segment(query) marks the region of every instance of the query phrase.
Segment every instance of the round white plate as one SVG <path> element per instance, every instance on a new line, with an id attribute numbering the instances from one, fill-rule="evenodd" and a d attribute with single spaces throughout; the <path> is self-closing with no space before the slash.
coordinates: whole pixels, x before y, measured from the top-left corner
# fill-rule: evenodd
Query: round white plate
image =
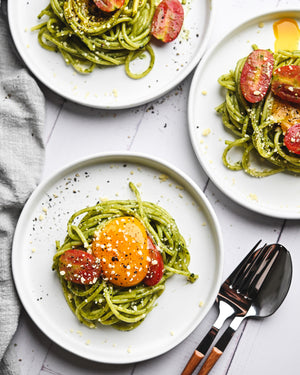
<path id="1" fill-rule="evenodd" d="M 75 72 L 72 67 L 66 65 L 60 54 L 43 49 L 39 44 L 37 38 L 37 32 L 31 32 L 31 28 L 39 23 L 37 16 L 48 4 L 50 0 L 8 0 L 8 13 L 11 32 L 17 49 L 27 66 L 37 78 L 56 93 L 72 101 L 88 106 L 99 108 L 112 109 L 132 107 L 146 103 L 160 97 L 178 84 L 187 76 L 200 60 L 205 48 L 211 28 L 211 16 L 212 12 L 210 0 L 187 0 L 185 7 L 185 18 L 183 28 L 179 36 L 174 42 L 161 45 L 152 42 L 156 58 L 154 68 L 145 78 L 138 80 L 130 79 L 125 73 L 124 66 L 110 67 L 103 69 L 96 69 L 91 75 L 82 75 Z M 146 65 L 147 59 L 141 59 L 136 61 L 134 69 L 144 70 L 142 66 Z"/>
<path id="2" fill-rule="evenodd" d="M 223 263 L 223 252 L 220 228 L 213 210 L 202 192 L 192 180 L 174 167 L 155 159 L 139 154 L 119 154 L 113 153 L 84 159 L 64 168 L 39 186 L 28 200 L 20 217 L 14 237 L 12 259 L 13 274 L 18 293 L 25 308 L 38 327 L 52 340 L 65 349 L 85 358 L 99 362 L 116 363 L 127 363 L 144 360 L 164 353 L 178 344 L 192 332 L 211 308 L 219 289 Z M 175 276 L 167 281 L 165 290 L 158 300 L 157 305 L 139 327 L 129 332 L 122 332 L 110 327 L 90 329 L 79 323 L 64 299 L 60 283 L 56 275 L 51 269 L 53 256 L 55 252 L 55 240 L 63 240 L 66 235 L 66 223 L 72 213 L 88 205 L 93 205 L 102 198 L 115 199 L 130 199 L 135 197 L 127 184 L 132 180 L 138 187 L 143 200 L 147 200 L 163 206 L 174 217 L 181 232 L 187 242 L 191 257 L 190 270 L 199 275 L 199 279 L 191 285 L 184 277 Z"/>
<path id="3" fill-rule="evenodd" d="M 274 50 L 275 38 L 273 32 L 273 22 L 285 17 L 292 17 L 300 23 L 300 11 L 277 11 L 254 18 L 242 24 L 227 35 L 211 49 L 210 49 L 197 68 L 191 84 L 188 107 L 189 129 L 192 145 L 201 165 L 209 177 L 218 188 L 229 197 L 241 205 L 259 213 L 279 218 L 300 219 L 300 177 L 290 175 L 283 173 L 260 179 L 248 176 L 244 171 L 231 171 L 223 165 L 222 156 L 225 145 L 225 140 L 234 140 L 234 136 L 223 126 L 220 116 L 216 113 L 215 108 L 224 101 L 224 93 L 217 81 L 220 76 L 235 68 L 236 62 L 241 58 L 248 55 L 252 51 L 251 44 L 257 44 L 259 48 Z"/>

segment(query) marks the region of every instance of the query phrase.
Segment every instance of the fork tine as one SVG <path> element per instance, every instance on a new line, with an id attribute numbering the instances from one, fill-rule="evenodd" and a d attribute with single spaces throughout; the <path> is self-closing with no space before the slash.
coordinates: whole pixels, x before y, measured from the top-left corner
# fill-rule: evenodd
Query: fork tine
<path id="1" fill-rule="evenodd" d="M 248 254 L 234 270 L 230 275 L 228 278 L 230 285 L 235 285 L 237 278 L 238 280 L 245 271 L 245 267 L 246 268 L 249 262 L 261 241 L 260 239 Z"/>
<path id="2" fill-rule="evenodd" d="M 276 259 L 279 254 L 280 250 L 277 245 L 269 245 L 269 249 L 268 253 L 265 258 L 262 262 L 261 266 L 257 273 L 254 276 L 250 285 L 249 284 L 248 292 L 247 294 L 249 298 L 254 298 L 265 280 L 272 266 Z"/>
<path id="3" fill-rule="evenodd" d="M 275 245 L 270 245 L 266 246 L 266 243 L 261 249 L 257 250 L 257 253 L 253 255 L 255 258 L 250 267 L 244 276 L 240 281 L 240 286 L 238 280 L 236 283 L 236 288 L 238 289 L 239 293 L 243 294 L 248 298 L 253 298 L 259 289 L 265 278 L 265 277 L 276 258 L 278 254 L 278 249 Z"/>
<path id="4" fill-rule="evenodd" d="M 244 271 L 240 276 L 240 277 L 236 279 L 234 285 L 233 283 L 233 287 L 239 291 L 239 293 L 243 293 L 250 285 L 253 278 L 257 272 L 263 261 L 267 255 L 269 250 L 269 249 L 266 243 L 265 245 L 254 253 L 252 261 L 247 265 Z"/>

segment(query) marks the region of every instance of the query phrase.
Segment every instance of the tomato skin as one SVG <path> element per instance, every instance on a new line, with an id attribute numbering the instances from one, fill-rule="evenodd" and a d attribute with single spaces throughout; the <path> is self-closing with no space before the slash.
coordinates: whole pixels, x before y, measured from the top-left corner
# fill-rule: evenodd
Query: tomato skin
<path id="1" fill-rule="evenodd" d="M 96 257 L 90 254 L 85 251 L 77 249 L 71 249 L 66 251 L 60 256 L 59 261 L 59 269 L 60 275 L 64 277 L 66 280 L 71 281 L 77 284 L 87 285 L 94 284 L 100 276 L 101 270 L 100 262 L 98 261 Z"/>
<path id="2" fill-rule="evenodd" d="M 241 91 L 244 97 L 248 102 L 253 103 L 257 103 L 261 101 L 265 96 L 270 86 L 274 64 L 274 59 L 273 55 L 270 51 L 258 49 L 259 50 L 255 50 L 249 54 L 242 70 L 240 81 L 240 85 Z"/>
<path id="3" fill-rule="evenodd" d="M 94 2 L 99 9 L 105 12 L 112 12 L 121 8 L 123 5 L 125 1 L 126 0 L 94 0 Z"/>
<path id="4" fill-rule="evenodd" d="M 157 7 L 154 14 L 151 27 L 151 34 L 157 39 L 162 41 L 166 43 L 170 42 L 176 39 L 182 27 L 184 19 L 184 11 L 181 3 L 177 0 L 162 0 Z"/>
<path id="5" fill-rule="evenodd" d="M 296 65 L 289 65 L 278 68 L 274 71 L 272 83 L 272 92 L 279 97 L 284 100 L 295 103 L 300 104 L 300 66 Z"/>
<path id="6" fill-rule="evenodd" d="M 163 259 L 161 254 L 158 250 L 150 237 L 148 237 L 148 247 L 150 251 L 151 262 L 150 263 L 148 272 L 146 276 L 143 281 L 145 285 L 149 286 L 153 286 L 159 283 L 159 282 L 162 278 L 164 270 L 164 268 Z"/>
<path id="7" fill-rule="evenodd" d="M 288 149 L 290 151 L 293 153 L 300 155 L 300 123 L 298 123 L 289 128 L 286 133 L 284 137 L 284 143 L 285 145 Z"/>
<path id="8" fill-rule="evenodd" d="M 148 235 L 147 240 L 147 246 L 150 251 L 153 250 L 157 250 L 157 249 L 151 237 Z"/>

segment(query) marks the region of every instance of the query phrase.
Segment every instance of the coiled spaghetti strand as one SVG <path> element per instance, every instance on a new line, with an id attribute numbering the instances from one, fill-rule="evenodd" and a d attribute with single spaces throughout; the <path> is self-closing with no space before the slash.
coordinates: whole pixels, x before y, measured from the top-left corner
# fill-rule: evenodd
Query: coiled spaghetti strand
<path id="1" fill-rule="evenodd" d="M 38 30 L 38 41 L 43 48 L 52 51 L 59 51 L 63 57 L 67 65 L 71 65 L 78 73 L 89 74 L 97 67 L 124 65 L 126 74 L 133 79 L 139 79 L 145 76 L 152 70 L 155 60 L 154 52 L 149 43 L 150 39 L 151 24 L 155 9 L 155 0 L 126 0 L 122 7 L 111 14 L 104 15 L 90 0 L 50 0 L 50 4 L 37 16 L 39 20 L 45 15 L 49 20 L 33 27 L 32 30 Z M 130 63 L 145 53 L 149 54 L 149 62 L 147 67 L 144 71 L 137 73 L 131 72 Z"/>
<path id="2" fill-rule="evenodd" d="M 130 182 L 129 186 L 137 198 L 133 200 L 126 200 L 122 201 L 114 200 L 99 203 L 91 207 L 87 207 L 76 212 L 69 219 L 67 225 L 67 235 L 62 245 L 57 240 L 56 245 L 56 253 L 53 258 L 53 269 L 57 271 L 67 303 L 79 321 L 91 328 L 95 328 L 97 324 L 110 325 L 121 330 L 129 330 L 134 328 L 142 322 L 150 311 L 154 308 L 157 299 L 165 289 L 165 281 L 174 274 L 184 275 L 189 281 L 194 282 L 197 276 L 190 272 L 188 268 L 190 260 L 190 256 L 183 238 L 174 220 L 166 210 L 150 202 L 143 201 L 135 185 Z M 115 286 L 102 279 L 97 281 L 94 285 L 78 285 L 66 280 L 59 273 L 58 261 L 61 255 L 66 251 L 73 248 L 85 248 L 89 251 L 96 231 L 100 231 L 111 219 L 125 215 L 134 216 L 142 222 L 148 232 L 153 238 L 161 252 L 164 263 L 165 271 L 159 283 L 150 287 L 142 283 L 130 288 L 124 288 Z"/>
<path id="3" fill-rule="evenodd" d="M 263 177 L 284 171 L 288 171 L 294 173 L 300 173 L 300 158 L 295 154 L 289 152 L 283 143 L 283 133 L 279 125 L 275 123 L 271 114 L 272 110 L 273 96 L 270 91 L 263 100 L 256 104 L 247 103 L 241 94 L 240 83 L 240 76 L 246 57 L 238 61 L 236 65 L 235 70 L 221 76 L 218 81 L 220 85 L 226 89 L 225 101 L 215 109 L 222 117 L 223 125 L 231 131 L 238 138 L 233 141 L 226 141 L 226 146 L 223 152 L 222 160 L 225 166 L 232 170 L 239 170 L 244 169 L 249 175 L 257 177 Z M 300 66 L 300 51 L 283 51 L 281 50 L 274 54 L 274 70 L 281 66 L 295 64 Z M 242 158 L 236 162 L 231 162 L 229 156 L 230 151 L 237 146 L 242 149 Z M 251 157 L 252 154 L 256 160 L 260 156 L 266 163 L 266 165 L 261 171 L 252 166 Z M 257 49 L 255 45 L 252 48 Z"/>

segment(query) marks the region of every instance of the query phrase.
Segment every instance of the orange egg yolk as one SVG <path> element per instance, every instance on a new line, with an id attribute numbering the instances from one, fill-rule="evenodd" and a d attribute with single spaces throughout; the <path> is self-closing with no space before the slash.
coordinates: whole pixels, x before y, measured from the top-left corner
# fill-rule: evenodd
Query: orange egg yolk
<path id="1" fill-rule="evenodd" d="M 128 287 L 136 285 L 144 279 L 148 271 L 150 261 L 149 250 L 147 244 L 147 234 L 144 226 L 139 220 L 133 217 L 126 216 L 113 219 L 107 223 L 105 227 L 96 233 L 92 245 L 93 254 L 101 260 L 102 274 L 103 279 L 109 281 L 116 286 Z"/>
<path id="2" fill-rule="evenodd" d="M 300 37 L 300 31 L 297 22 L 293 19 L 285 18 L 277 21 L 273 24 L 273 29 L 275 37 L 275 51 L 277 52 L 279 49 L 291 51 L 298 50 L 299 41 Z"/>

